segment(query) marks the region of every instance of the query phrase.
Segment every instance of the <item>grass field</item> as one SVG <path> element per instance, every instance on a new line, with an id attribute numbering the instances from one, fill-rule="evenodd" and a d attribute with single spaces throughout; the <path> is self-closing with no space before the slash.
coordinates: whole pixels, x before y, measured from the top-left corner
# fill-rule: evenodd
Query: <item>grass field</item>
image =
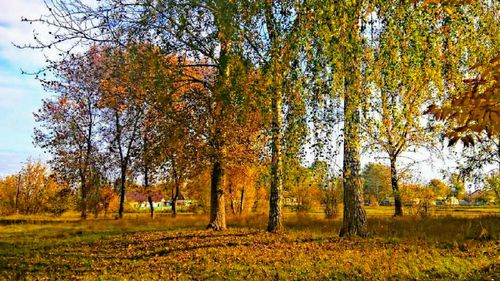
<path id="1" fill-rule="evenodd" d="M 262 280 L 316 280 L 320 279 L 363 280 L 436 280 L 500 280 L 500 217 L 496 208 L 476 210 L 471 209 L 442 211 L 442 215 L 424 218 L 410 216 L 396 219 L 383 215 L 391 211 L 390 207 L 367 208 L 370 236 L 364 239 L 358 238 L 342 239 L 338 237 L 341 220 L 325 220 L 321 214 L 286 214 L 286 231 L 281 235 L 264 232 L 267 220 L 266 216 L 253 216 L 242 218 L 228 218 L 229 229 L 221 233 L 203 230 L 208 220 L 205 216 L 184 215 L 174 219 L 167 216 L 160 216 L 152 221 L 141 214 L 130 214 L 124 220 L 101 220 L 75 221 L 74 215 L 64 216 L 53 221 L 49 218 L 32 217 L 28 219 L 35 223 L 0 225 L 0 279 L 51 279 L 120 280 L 172 279 L 185 280 L 197 279 Z M 17 220 L 27 219 L 22 217 L 12 217 Z"/>

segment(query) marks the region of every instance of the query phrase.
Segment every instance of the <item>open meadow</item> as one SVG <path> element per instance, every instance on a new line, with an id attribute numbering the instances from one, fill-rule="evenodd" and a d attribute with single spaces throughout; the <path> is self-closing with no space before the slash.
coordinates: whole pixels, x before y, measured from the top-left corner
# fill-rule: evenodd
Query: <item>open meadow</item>
<path id="1" fill-rule="evenodd" d="M 176 218 L 160 215 L 152 221 L 143 214 L 127 214 L 123 220 L 91 219 L 82 222 L 70 215 L 54 219 L 49 217 L 27 217 L 25 223 L 20 223 L 23 217 L 4 217 L 0 229 L 0 278 L 4 280 L 22 279 L 145 280 L 198 280 L 202 279 L 253 280 L 388 280 L 498 280 L 500 276 L 500 209 L 496 208 L 457 209 L 441 210 L 442 215 L 424 218 L 413 216 L 398 218 L 383 216 L 391 209 L 383 207 L 373 208 L 367 207 L 369 238 L 339 238 L 340 219 L 327 220 L 320 214 L 304 214 L 286 213 L 285 218 L 285 232 L 280 234 L 265 232 L 267 217 L 255 215 L 243 218 L 233 217 L 228 218 L 228 230 L 219 232 L 205 229 L 208 217 L 196 215 L 180 215 Z M 6 224 L 14 219 L 16 224 Z"/>
<path id="2" fill-rule="evenodd" d="M 0 0 L 0 199 L 0 280 L 481 280 L 500 280 L 500 1 L 416 0 L 409 1 L 259 0 Z"/>

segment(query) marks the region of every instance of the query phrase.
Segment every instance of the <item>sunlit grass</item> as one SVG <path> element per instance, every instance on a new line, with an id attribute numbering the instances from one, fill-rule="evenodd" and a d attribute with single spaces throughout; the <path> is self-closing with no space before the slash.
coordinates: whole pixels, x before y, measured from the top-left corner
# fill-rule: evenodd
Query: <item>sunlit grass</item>
<path id="1" fill-rule="evenodd" d="M 399 218 L 384 216 L 369 216 L 369 237 L 365 239 L 356 238 L 344 239 L 338 237 L 341 219 L 327 220 L 320 214 L 302 214 L 286 213 L 285 218 L 285 232 L 279 235 L 265 232 L 267 216 L 228 217 L 228 231 L 216 232 L 204 230 L 209 218 L 205 216 L 182 215 L 175 218 L 160 216 L 151 221 L 147 216 L 128 214 L 124 220 L 104 219 L 83 221 L 4 225 L 0 229 L 0 279 L 71 279 L 78 278 L 90 280 L 103 279 L 208 279 L 305 279 L 415 279 L 432 280 L 437 279 L 480 280 L 500 277 L 500 216 L 462 217 L 445 216 L 422 218 L 414 216 Z"/>

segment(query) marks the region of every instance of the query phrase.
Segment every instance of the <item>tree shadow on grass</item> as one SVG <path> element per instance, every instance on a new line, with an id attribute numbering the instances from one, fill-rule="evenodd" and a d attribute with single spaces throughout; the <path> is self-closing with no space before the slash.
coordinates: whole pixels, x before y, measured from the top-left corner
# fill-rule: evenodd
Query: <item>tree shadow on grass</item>
<path id="1" fill-rule="evenodd" d="M 207 230 L 207 232 L 199 234 L 187 234 L 163 237 L 154 240 L 159 241 L 168 241 L 173 240 L 192 239 L 197 238 L 201 239 L 210 238 L 233 237 L 246 237 L 253 236 L 257 234 L 262 233 L 261 231 L 253 231 L 241 233 L 235 233 L 213 232 L 208 232 Z"/>
<path id="2" fill-rule="evenodd" d="M 165 237 L 160 241 L 170 241 L 183 242 L 190 239 L 201 239 L 194 245 L 180 244 L 174 245 L 169 245 L 169 247 L 158 250 L 148 254 L 140 254 L 130 257 L 130 259 L 146 259 L 157 256 L 166 256 L 177 253 L 195 251 L 201 249 L 217 249 L 241 247 L 268 247 L 274 245 L 278 247 L 282 247 L 281 243 L 292 244 L 317 243 L 340 243 L 343 241 L 338 237 L 331 237 L 327 236 L 311 238 L 312 237 L 299 237 L 285 241 L 281 240 L 282 236 L 269 236 L 268 239 L 245 239 L 247 240 L 237 239 L 229 241 L 225 240 L 221 241 L 216 239 L 225 238 L 245 238 L 266 233 L 261 231 L 254 231 L 246 233 L 225 233 L 198 235 L 187 235 L 179 236 Z"/>

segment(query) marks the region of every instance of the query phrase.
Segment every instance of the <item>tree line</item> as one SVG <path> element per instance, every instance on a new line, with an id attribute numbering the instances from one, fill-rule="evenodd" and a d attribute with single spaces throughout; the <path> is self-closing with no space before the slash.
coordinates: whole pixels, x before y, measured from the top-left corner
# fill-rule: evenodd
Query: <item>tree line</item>
<path id="1" fill-rule="evenodd" d="M 366 216 L 363 205 L 360 157 L 364 150 L 382 152 L 389 160 L 392 195 L 395 199 L 395 216 L 403 216 L 398 159 L 406 152 L 435 144 L 447 137 L 451 145 L 460 139 L 467 147 L 479 143 L 491 148 L 482 153 L 494 156 L 486 161 L 476 161 L 481 167 L 498 159 L 498 42 L 498 3 L 490 1 L 303 1 L 244 0 L 232 1 L 194 1 L 190 0 L 136 1 L 107 0 L 92 4 L 81 1 L 52 0 L 46 2 L 49 15 L 23 21 L 48 26 L 50 39 L 44 41 L 35 33 L 33 43 L 21 47 L 60 50 L 60 58 L 49 61 L 38 77 L 46 89 L 56 95 L 46 99 L 36 118 L 40 125 L 35 134 L 36 142 L 52 154 L 51 168 L 79 189 L 82 217 L 86 216 L 87 196 L 101 181 L 117 181 L 119 188 L 121 218 L 129 178 L 140 178 L 146 188 L 155 181 L 173 181 L 172 201 L 176 199 L 184 182 L 206 169 L 210 170 L 210 219 L 208 227 L 217 230 L 226 228 L 225 211 L 226 189 L 245 169 L 237 168 L 261 165 L 268 169 L 263 178 L 269 189 L 269 232 L 280 232 L 283 228 L 283 193 L 293 170 L 301 166 L 307 153 L 313 151 L 318 159 L 329 163 L 328 171 L 335 170 L 331 155 L 340 152 L 343 160 L 341 168 L 344 206 L 341 236 L 366 235 Z M 469 106 L 473 100 L 479 102 L 466 114 L 455 106 Z"/>

